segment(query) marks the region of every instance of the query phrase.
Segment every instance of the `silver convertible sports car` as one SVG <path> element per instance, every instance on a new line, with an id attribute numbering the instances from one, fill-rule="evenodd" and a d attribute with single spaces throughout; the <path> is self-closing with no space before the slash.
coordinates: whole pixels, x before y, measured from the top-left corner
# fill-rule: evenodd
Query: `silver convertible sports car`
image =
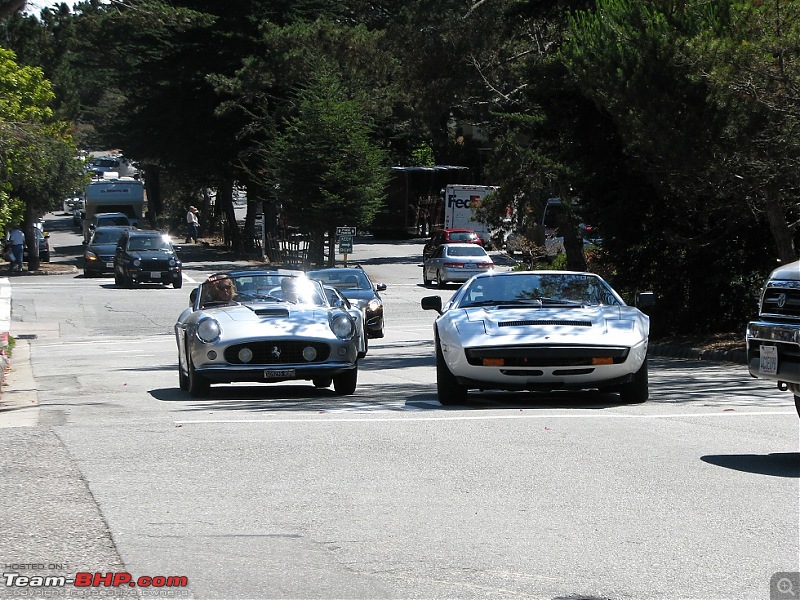
<path id="1" fill-rule="evenodd" d="M 331 304 L 321 284 L 295 271 L 242 271 L 213 275 L 190 294 L 191 306 L 182 312 L 175 326 L 180 387 L 196 397 L 208 394 L 210 384 L 240 382 L 270 383 L 291 380 L 311 380 L 316 387 L 329 387 L 332 383 L 337 394 L 348 395 L 354 393 L 357 383 L 358 359 L 366 353 L 364 330 L 359 311 Z"/>
<path id="2" fill-rule="evenodd" d="M 628 306 L 602 278 L 592 273 L 561 271 L 532 271 L 524 272 L 490 273 L 475 276 L 463 285 L 443 307 L 440 296 L 422 298 L 422 308 L 439 312 L 434 328 L 438 398 L 443 405 L 464 403 L 469 389 L 531 390 L 596 389 L 606 392 L 618 392 L 624 402 L 645 402 L 649 396 L 647 362 L 649 318 L 637 308 Z M 655 300 L 651 292 L 637 294 L 640 307 L 650 306 Z"/>

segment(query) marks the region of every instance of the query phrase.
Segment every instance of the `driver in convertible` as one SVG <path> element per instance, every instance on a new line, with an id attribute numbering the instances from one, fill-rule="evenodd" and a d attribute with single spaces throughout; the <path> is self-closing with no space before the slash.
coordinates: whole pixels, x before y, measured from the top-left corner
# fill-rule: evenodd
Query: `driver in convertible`
<path id="1" fill-rule="evenodd" d="M 236 291 L 234 283 L 230 276 L 224 273 L 217 273 L 209 277 L 204 287 L 207 295 L 205 304 L 225 305 L 230 304 L 235 304 Z"/>

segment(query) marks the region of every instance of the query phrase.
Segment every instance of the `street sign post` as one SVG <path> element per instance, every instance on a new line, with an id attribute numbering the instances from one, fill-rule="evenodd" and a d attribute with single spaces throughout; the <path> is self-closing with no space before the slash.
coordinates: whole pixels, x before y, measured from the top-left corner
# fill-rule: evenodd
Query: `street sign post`
<path id="1" fill-rule="evenodd" d="M 356 227 L 341 226 L 336 228 L 336 233 L 339 239 L 339 253 L 344 255 L 344 266 L 347 267 L 348 254 L 353 253 L 353 239 L 356 234 Z"/>

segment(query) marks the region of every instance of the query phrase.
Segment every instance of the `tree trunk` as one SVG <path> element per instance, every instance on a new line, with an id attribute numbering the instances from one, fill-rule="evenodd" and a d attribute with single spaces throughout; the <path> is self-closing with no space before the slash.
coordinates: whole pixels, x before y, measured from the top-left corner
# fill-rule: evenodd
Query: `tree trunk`
<path id="1" fill-rule="evenodd" d="M 160 167 L 156 165 L 147 164 L 141 166 L 146 175 L 144 183 L 147 199 L 147 220 L 152 227 L 156 226 L 158 217 L 163 211 L 163 204 L 161 194 Z"/>
<path id="2" fill-rule="evenodd" d="M 765 205 L 765 210 L 769 225 L 778 254 L 778 256 L 782 263 L 790 263 L 797 259 L 793 239 L 793 230 L 787 223 L 784 210 L 779 201 L 778 195 L 775 189 L 774 185 L 769 185 L 764 191 Z"/>
<path id="3" fill-rule="evenodd" d="M 33 230 L 35 226 L 36 215 L 35 215 L 33 202 L 28 201 L 26 204 L 23 231 L 25 235 L 28 252 L 28 271 L 37 271 L 40 267 L 39 246 L 37 238 Z"/>
<path id="4" fill-rule="evenodd" d="M 583 250 L 583 242 L 579 234 L 571 211 L 567 214 L 560 215 L 558 221 L 558 228 L 564 237 L 564 247 L 567 259 L 567 269 L 575 271 L 586 271 L 587 267 L 585 256 Z"/>

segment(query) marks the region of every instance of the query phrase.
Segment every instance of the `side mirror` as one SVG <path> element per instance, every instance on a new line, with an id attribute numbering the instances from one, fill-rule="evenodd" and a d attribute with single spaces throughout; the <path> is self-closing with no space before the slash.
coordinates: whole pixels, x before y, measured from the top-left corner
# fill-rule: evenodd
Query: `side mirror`
<path id="1" fill-rule="evenodd" d="M 442 314 L 442 300 L 440 296 L 430 296 L 421 298 L 421 307 L 425 310 L 435 310 L 437 313 Z"/>
<path id="2" fill-rule="evenodd" d="M 637 292 L 635 299 L 635 306 L 638 308 L 650 308 L 656 304 L 656 298 L 654 292 Z"/>
<path id="3" fill-rule="evenodd" d="M 387 285 L 383 283 L 380 283 L 376 285 L 376 291 L 384 291 L 387 289 Z"/>

